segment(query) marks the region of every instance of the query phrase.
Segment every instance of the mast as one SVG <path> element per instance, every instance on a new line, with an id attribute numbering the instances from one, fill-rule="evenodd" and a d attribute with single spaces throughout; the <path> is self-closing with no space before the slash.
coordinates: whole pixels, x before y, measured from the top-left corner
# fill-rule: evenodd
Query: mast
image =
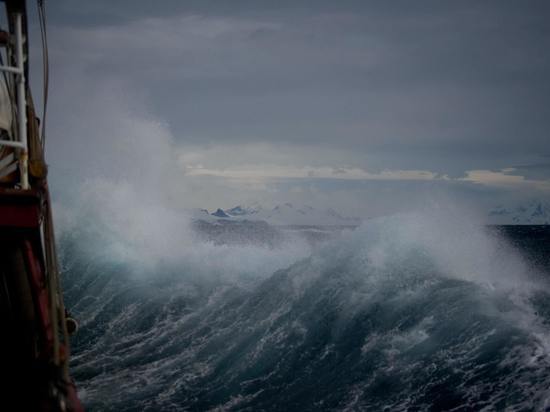
<path id="1" fill-rule="evenodd" d="M 15 402 L 15 410 L 60 411 L 81 411 L 82 407 L 76 395 L 76 389 L 69 375 L 68 365 L 70 352 L 66 315 L 59 277 L 50 197 L 47 181 L 47 169 L 44 159 L 44 129 L 40 135 L 39 120 L 36 116 L 28 79 L 28 67 L 29 57 L 26 2 L 22 0 L 0 0 L 4 3 L 7 30 L 0 30 L 0 150 L 0 323 L 9 332 L 0 339 L 0 356 L 7 355 L 2 372 L 8 379 L 8 385 L 0 385 L 3 402 Z M 38 0 L 44 59 L 47 63 L 47 47 L 45 43 L 44 6 L 42 0 Z M 47 97 L 47 80 L 43 96 Z M 47 67 L 45 63 L 44 72 L 47 79 Z"/>

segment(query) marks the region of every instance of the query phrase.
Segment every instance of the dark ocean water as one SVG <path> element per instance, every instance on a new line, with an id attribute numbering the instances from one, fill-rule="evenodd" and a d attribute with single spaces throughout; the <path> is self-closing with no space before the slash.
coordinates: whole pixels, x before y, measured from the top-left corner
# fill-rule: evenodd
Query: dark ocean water
<path id="1" fill-rule="evenodd" d="M 550 410 L 550 227 L 537 226 L 477 227 L 460 224 L 432 224 L 412 217 L 377 220 L 311 249 L 299 242 L 278 248 L 205 244 L 182 245 L 182 255 L 174 258 L 111 252 L 121 244 L 108 243 L 100 228 L 60 235 L 66 304 L 82 326 L 73 340 L 72 372 L 87 410 L 96 411 L 169 411 L 244 410 L 248 411 L 479 410 Z"/>

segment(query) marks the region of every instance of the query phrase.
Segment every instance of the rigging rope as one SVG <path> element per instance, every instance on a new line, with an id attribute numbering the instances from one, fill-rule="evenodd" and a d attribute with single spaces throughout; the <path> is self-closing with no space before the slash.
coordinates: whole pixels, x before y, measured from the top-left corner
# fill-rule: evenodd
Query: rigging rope
<path id="1" fill-rule="evenodd" d="M 41 129 L 41 141 L 43 150 L 45 149 L 46 129 L 46 123 L 47 109 L 49 86 L 49 61 L 48 46 L 46 26 L 46 17 L 44 0 L 37 0 L 37 4 L 40 27 L 42 46 L 43 81 L 43 109 Z"/>
<path id="2" fill-rule="evenodd" d="M 64 379 L 69 383 L 68 365 L 68 361 L 70 354 L 70 346 L 65 316 L 65 310 L 59 276 L 59 266 L 56 249 L 50 198 L 48 190 L 46 193 L 46 215 L 44 221 L 44 231 L 46 247 L 46 257 L 48 269 L 52 321 L 54 340 L 54 363 L 61 366 Z M 48 46 L 46 26 L 46 17 L 44 0 L 37 0 L 37 4 L 40 27 L 42 46 L 43 82 L 43 111 L 41 129 L 41 138 L 42 150 L 45 152 L 47 106 L 48 102 L 49 82 L 49 61 Z M 61 328 L 61 334 L 65 348 L 65 352 L 63 357 L 60 356 L 59 328 Z"/>

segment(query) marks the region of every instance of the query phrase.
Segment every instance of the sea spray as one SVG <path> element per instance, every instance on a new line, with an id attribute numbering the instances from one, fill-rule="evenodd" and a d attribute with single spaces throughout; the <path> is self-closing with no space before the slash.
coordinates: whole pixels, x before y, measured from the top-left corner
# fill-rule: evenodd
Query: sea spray
<path id="1" fill-rule="evenodd" d="M 306 247 L 274 248 L 218 245 L 196 242 L 188 232 L 168 259 L 159 250 L 143 248 L 145 243 L 135 241 L 135 227 L 126 239 L 123 224 L 116 231 L 102 230 L 100 221 L 90 235 L 88 228 L 76 227 L 61 235 L 68 300 L 83 326 L 74 343 L 74 372 L 89 408 L 104 410 L 184 409 L 259 410 L 405 410 L 409 408 L 530 409 L 544 410 L 548 403 L 550 382 L 548 289 L 519 251 L 500 236 L 467 218 L 438 211 L 388 217 L 371 221 L 313 250 Z M 114 234 L 124 247 L 140 253 L 112 256 L 90 253 Z M 176 226 L 167 225 L 163 235 L 178 239 L 170 232 Z M 148 213 L 137 213 L 137 222 Z M 150 261 L 146 264 L 135 255 Z"/>

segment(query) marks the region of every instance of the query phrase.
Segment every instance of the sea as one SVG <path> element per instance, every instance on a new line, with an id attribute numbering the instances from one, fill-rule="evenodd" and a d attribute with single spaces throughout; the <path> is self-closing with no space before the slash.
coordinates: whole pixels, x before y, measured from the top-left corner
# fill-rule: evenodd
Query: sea
<path id="1" fill-rule="evenodd" d="M 327 228 L 307 228 L 307 237 L 294 230 L 271 241 L 229 241 L 226 232 L 223 243 L 192 234 L 189 226 L 178 228 L 176 237 L 158 229 L 153 235 L 133 230 L 122 237 L 120 229 L 89 223 L 58 234 L 66 306 L 81 326 L 72 339 L 71 372 L 87 411 L 550 411 L 550 226 L 485 226 L 452 216 L 406 214 L 370 220 L 355 228 L 343 228 L 312 242 L 311 232 L 327 233 Z"/>

